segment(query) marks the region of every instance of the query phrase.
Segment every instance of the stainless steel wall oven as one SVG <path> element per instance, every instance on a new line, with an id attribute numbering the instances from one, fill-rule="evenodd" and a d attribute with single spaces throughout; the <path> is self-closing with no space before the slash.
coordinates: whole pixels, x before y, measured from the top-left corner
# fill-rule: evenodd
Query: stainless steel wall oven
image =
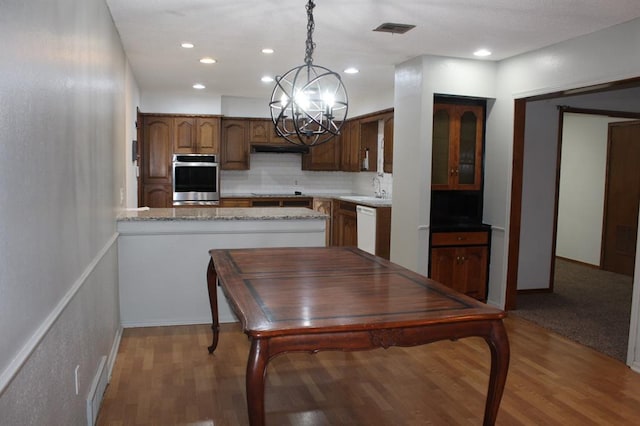
<path id="1" fill-rule="evenodd" d="M 206 154 L 175 154 L 173 157 L 173 206 L 186 205 L 217 205 L 219 202 L 219 166 L 216 155 Z"/>

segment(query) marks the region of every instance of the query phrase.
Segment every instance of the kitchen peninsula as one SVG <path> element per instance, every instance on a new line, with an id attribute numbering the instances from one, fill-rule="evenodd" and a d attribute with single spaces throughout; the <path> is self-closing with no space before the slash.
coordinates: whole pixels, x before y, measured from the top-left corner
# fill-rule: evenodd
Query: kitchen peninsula
<path id="1" fill-rule="evenodd" d="M 206 275 L 210 249 L 229 248 L 308 247 L 325 246 L 327 215 L 307 208 L 209 208 L 155 208 L 144 210 L 125 211 L 119 216 L 117 227 L 119 233 L 118 244 L 120 315 L 122 327 L 130 327 L 211 323 L 211 317 L 206 282 Z M 220 322 L 236 321 L 224 298 L 220 293 Z"/>

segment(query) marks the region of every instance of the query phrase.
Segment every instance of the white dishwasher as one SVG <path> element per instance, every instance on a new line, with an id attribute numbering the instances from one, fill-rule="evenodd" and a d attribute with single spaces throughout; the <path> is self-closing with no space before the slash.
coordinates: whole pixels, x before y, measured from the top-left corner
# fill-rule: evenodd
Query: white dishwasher
<path id="1" fill-rule="evenodd" d="M 356 209 L 357 217 L 357 236 L 358 248 L 375 255 L 376 237 L 376 209 L 369 207 L 357 205 Z"/>

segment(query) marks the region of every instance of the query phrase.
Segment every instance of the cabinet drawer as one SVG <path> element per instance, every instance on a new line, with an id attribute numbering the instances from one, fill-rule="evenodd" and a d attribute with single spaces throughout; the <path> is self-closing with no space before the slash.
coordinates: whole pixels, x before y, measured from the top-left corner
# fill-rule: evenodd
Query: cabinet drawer
<path id="1" fill-rule="evenodd" d="M 432 234 L 432 246 L 446 246 L 469 245 L 484 245 L 488 244 L 489 237 L 488 236 L 488 232 L 441 232 Z"/>

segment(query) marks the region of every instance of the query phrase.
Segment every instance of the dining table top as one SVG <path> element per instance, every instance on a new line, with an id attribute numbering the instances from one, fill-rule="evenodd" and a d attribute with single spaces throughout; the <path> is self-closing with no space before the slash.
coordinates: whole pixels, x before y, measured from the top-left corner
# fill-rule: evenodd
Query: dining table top
<path id="1" fill-rule="evenodd" d="M 326 333 L 418 327 L 435 324 L 495 320 L 503 319 L 505 311 L 492 307 L 401 266 L 353 247 L 218 249 L 209 251 L 219 282 L 247 334 L 255 338 L 301 334 Z"/>

